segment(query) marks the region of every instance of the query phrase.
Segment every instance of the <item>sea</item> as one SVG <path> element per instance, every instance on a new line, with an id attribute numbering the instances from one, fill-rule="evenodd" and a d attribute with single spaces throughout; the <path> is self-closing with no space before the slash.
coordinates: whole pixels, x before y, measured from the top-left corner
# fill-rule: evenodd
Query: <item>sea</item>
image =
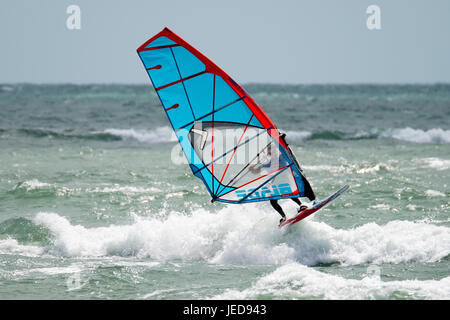
<path id="1" fill-rule="evenodd" d="M 450 84 L 384 85 L 333 85 L 243 84 L 246 90 L 271 118 L 286 138 L 319 199 L 327 196 L 345 184 L 350 184 L 350 190 L 319 212 L 288 228 L 278 229 L 279 216 L 266 201 L 241 205 L 212 202 L 207 190 L 186 164 L 171 161 L 180 149 L 154 89 L 150 85 L 0 84 L 0 299 L 169 299 L 217 300 L 386 299 L 450 299 Z M 296 214 L 296 206 L 292 201 L 280 200 L 288 218 Z"/>

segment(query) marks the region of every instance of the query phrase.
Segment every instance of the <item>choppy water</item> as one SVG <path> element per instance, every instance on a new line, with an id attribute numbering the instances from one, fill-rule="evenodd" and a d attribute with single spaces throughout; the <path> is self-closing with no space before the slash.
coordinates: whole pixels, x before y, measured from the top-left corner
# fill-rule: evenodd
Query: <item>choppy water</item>
<path id="1" fill-rule="evenodd" d="M 277 230 L 278 215 L 265 203 L 242 205 L 212 204 L 200 180 L 194 179 L 187 167 L 173 164 L 169 159 L 176 143 L 153 89 L 148 86 L 94 85 L 3 85 L 0 90 L 0 298 L 43 299 L 312 299 L 450 299 L 450 85 L 373 86 L 369 85 L 249 85 L 245 88 L 283 130 L 319 198 L 326 196 L 346 183 L 352 188 L 333 204 L 284 232 Z M 296 208 L 290 201 L 280 202 L 292 216 Z"/>

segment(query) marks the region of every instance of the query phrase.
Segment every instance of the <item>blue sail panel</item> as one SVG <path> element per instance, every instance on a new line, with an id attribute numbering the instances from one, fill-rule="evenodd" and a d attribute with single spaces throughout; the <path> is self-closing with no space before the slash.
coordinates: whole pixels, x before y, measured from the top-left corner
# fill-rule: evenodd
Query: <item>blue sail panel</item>
<path id="1" fill-rule="evenodd" d="M 163 49 L 144 51 L 139 54 L 151 79 L 155 88 L 177 81 L 181 79 L 174 59 L 171 53 L 171 48 L 163 48 Z"/>
<path id="2" fill-rule="evenodd" d="M 148 45 L 145 46 L 145 48 L 152 48 L 161 46 L 176 45 L 176 42 L 173 41 L 167 38 L 168 37 L 161 36 L 148 44 Z"/>
<path id="3" fill-rule="evenodd" d="M 188 80 L 184 81 L 184 85 L 189 95 L 190 102 L 194 106 L 193 110 L 195 118 L 198 119 L 206 115 L 211 112 L 213 107 L 214 89 L 214 75 L 210 73 L 207 73 L 194 77 Z"/>
<path id="4" fill-rule="evenodd" d="M 183 47 L 174 47 L 172 50 L 173 54 L 178 66 L 181 78 L 186 78 L 195 74 L 200 73 L 206 70 L 206 66 L 198 59 L 191 53 Z"/>

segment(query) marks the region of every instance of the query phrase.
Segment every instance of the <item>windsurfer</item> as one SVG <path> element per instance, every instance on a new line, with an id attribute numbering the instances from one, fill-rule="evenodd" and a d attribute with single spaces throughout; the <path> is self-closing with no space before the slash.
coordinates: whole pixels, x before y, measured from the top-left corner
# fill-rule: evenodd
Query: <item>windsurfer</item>
<path id="1" fill-rule="evenodd" d="M 260 157 L 258 153 L 258 163 L 249 167 L 250 172 L 255 173 L 253 174 L 259 173 L 263 170 L 269 173 L 274 171 L 287 165 L 287 163 L 279 153 L 272 151 L 272 146 L 273 145 L 269 144 L 264 155 Z M 286 221 L 286 216 L 282 208 L 278 203 L 278 199 L 271 199 L 270 202 L 271 206 L 281 215 L 280 224 Z M 308 207 L 304 205 L 303 206 L 299 198 L 292 198 L 290 199 L 299 205 L 298 213 Z M 284 142 L 285 134 L 283 134 L 282 138 Z"/>

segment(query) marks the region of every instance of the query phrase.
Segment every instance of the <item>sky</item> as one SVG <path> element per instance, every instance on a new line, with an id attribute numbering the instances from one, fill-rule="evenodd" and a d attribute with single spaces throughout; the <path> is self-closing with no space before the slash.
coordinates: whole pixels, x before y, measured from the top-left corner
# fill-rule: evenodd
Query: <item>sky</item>
<path id="1" fill-rule="evenodd" d="M 150 82 L 136 53 L 136 48 L 166 26 L 199 50 L 240 83 L 282 83 L 289 84 L 352 83 L 425 83 L 450 82 L 450 0 L 310 0 L 306 1 L 298 0 L 183 0 L 139 0 L 117 1 L 95 0 L 3 0 L 0 9 L 0 36 L 1 42 L 0 83 L 109 83 L 142 84 Z M 371 4 L 380 7 L 380 30 L 369 30 L 366 22 L 370 15 L 366 11 Z M 68 29 L 66 22 L 70 15 L 66 11 L 70 5 L 78 5 L 80 9 L 80 29 Z"/>

